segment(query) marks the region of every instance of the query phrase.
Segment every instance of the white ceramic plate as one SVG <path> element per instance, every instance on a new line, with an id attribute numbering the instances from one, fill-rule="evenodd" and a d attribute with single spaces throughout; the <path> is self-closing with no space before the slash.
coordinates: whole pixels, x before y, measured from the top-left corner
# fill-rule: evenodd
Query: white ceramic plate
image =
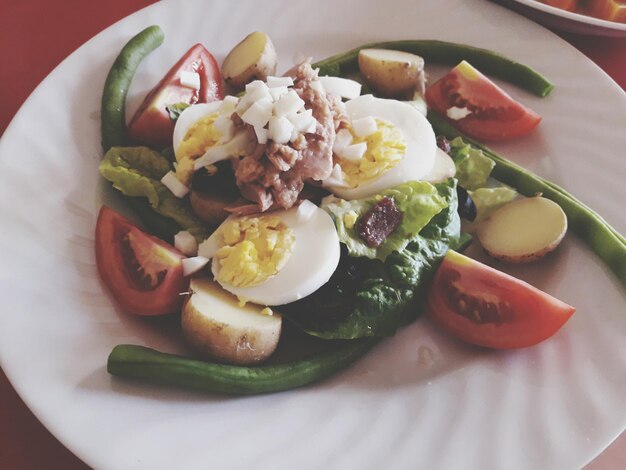
<path id="1" fill-rule="evenodd" d="M 566 11 L 540 2 L 536 0 L 494 0 L 500 3 L 507 4 L 543 24 L 552 28 L 575 33 L 600 36 L 626 37 L 626 24 L 601 19 L 577 13 Z"/>
<path id="2" fill-rule="evenodd" d="M 143 62 L 131 90 L 131 108 L 176 59 L 195 42 L 204 42 L 220 59 L 250 30 L 267 30 L 278 48 L 284 69 L 303 53 L 319 59 L 368 41 L 405 38 L 436 38 L 491 48 L 537 68 L 557 85 L 551 97 L 541 100 L 513 87 L 506 87 L 545 118 L 538 131 L 525 140 L 497 146 L 498 151 L 566 187 L 625 233 L 626 220 L 623 216 L 626 134 L 626 96 L 612 81 L 582 55 L 545 29 L 499 6 L 479 0 L 390 1 L 381 12 L 379 1 L 308 2 L 254 1 L 169 1 L 158 3 L 112 26 L 72 54 L 39 86 L 19 112 L 0 142 L 0 291 L 0 357 L 2 367 L 20 395 L 47 428 L 86 463 L 98 469 L 245 468 L 326 468 L 549 469 L 578 468 L 596 456 L 626 425 L 626 347 L 625 290 L 593 254 L 571 236 L 554 256 L 531 267 L 512 271 L 579 308 L 576 314 L 556 336 L 536 347 L 521 351 L 492 353 L 465 347 L 438 333 L 425 319 L 400 331 L 351 368 L 322 383 L 294 391 L 258 397 L 229 398 L 153 388 L 112 378 L 105 371 L 106 356 L 117 343 L 145 344 L 165 351 L 180 351 L 178 340 L 162 335 L 155 321 L 127 316 L 115 308 L 99 281 L 94 262 L 94 224 L 100 204 L 120 202 L 97 175 L 100 156 L 98 109 L 103 81 L 116 54 L 129 37 L 150 24 L 161 24 L 167 43 Z"/>

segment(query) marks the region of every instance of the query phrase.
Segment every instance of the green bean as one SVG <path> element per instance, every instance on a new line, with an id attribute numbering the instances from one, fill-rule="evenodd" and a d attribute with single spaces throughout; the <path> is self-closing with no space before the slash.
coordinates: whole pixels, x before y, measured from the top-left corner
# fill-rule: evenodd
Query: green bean
<path id="1" fill-rule="evenodd" d="M 247 395 L 274 392 L 295 388 L 320 380 L 348 366 L 369 351 L 379 340 L 367 338 L 358 340 L 352 340 L 335 344 L 328 349 L 311 357 L 282 364 L 245 367 L 199 361 L 181 356 L 163 353 L 146 347 L 134 345 L 119 345 L 114 348 L 108 358 L 107 369 L 110 374 L 158 384 L 214 393 Z"/>
<path id="2" fill-rule="evenodd" d="M 497 77 L 520 87 L 540 97 L 545 97 L 550 93 L 554 86 L 549 80 L 533 69 L 495 52 L 488 50 L 466 45 L 435 40 L 400 40 L 367 44 L 341 54 L 336 55 L 313 64 L 313 67 L 320 67 L 320 75 L 342 76 L 358 71 L 358 51 L 367 48 L 379 48 L 399 50 L 419 55 L 429 62 L 455 65 L 465 59 L 484 73 Z"/>
<path id="3" fill-rule="evenodd" d="M 496 179 L 515 188 L 522 194 L 526 196 L 532 196 L 539 193 L 559 204 L 566 214 L 568 219 L 568 227 L 602 259 L 617 276 L 622 283 L 626 286 L 626 239 L 593 210 L 578 200 L 561 187 L 509 161 L 498 155 L 485 146 L 462 134 L 446 121 L 434 113 L 429 113 L 428 118 L 436 133 L 451 138 L 460 136 L 467 142 L 481 150 L 496 163 L 493 174 Z"/>
<path id="4" fill-rule="evenodd" d="M 154 25 L 145 29 L 129 40 L 118 55 L 109 72 L 106 79 L 102 96 L 101 109 L 101 141 L 104 152 L 114 146 L 121 146 L 126 144 L 125 106 L 127 93 L 136 70 L 139 64 L 145 56 L 162 44 L 164 37 L 163 32 L 159 26 Z"/>

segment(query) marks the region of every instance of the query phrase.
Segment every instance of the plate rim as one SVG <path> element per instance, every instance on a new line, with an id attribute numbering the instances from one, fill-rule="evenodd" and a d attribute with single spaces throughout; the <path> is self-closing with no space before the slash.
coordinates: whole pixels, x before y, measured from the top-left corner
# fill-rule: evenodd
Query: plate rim
<path id="1" fill-rule="evenodd" d="M 549 5 L 543 3 L 536 0 L 511 0 L 517 3 L 551 15 L 561 17 L 574 22 L 581 23 L 600 28 L 622 33 L 626 33 L 626 23 L 615 22 L 586 15 L 579 13 L 571 12 Z"/>
<path id="2" fill-rule="evenodd" d="M 3 137 L 12 133 L 11 129 L 13 128 L 18 116 L 22 113 L 25 106 L 34 98 L 33 96 L 37 90 L 63 67 L 65 63 L 93 42 L 97 41 L 101 35 L 106 35 L 110 29 L 116 26 L 120 23 L 127 21 L 135 16 L 139 16 L 146 10 L 156 8 L 159 2 L 145 6 L 129 15 L 116 21 L 99 32 L 75 49 L 69 54 L 39 83 L 22 104 L 7 126 L 2 136 Z M 26 400 L 22 394 L 18 392 L 20 398 L 43 426 L 52 432 L 50 424 L 44 422 L 40 417 L 39 410 Z M 72 447 L 56 433 L 52 433 L 56 439 L 60 442 L 71 452 L 80 458 L 83 462 L 87 462 L 91 459 L 84 458 L 83 453 Z M 615 84 L 608 74 L 577 49 L 554 33 L 553 35 L 565 44 L 579 53 Z M 5 359 L 0 353 L 0 365 L 5 373 L 11 385 L 17 392 L 18 390 L 13 380 L 11 375 L 7 372 Z M 604 451 L 613 440 L 626 430 L 626 423 L 622 430 L 612 437 L 605 447 L 599 450 L 598 453 L 590 458 L 585 465 L 591 462 Z M 532 0 L 513 0 L 531 6 L 528 2 L 537 3 Z M 614 25 L 615 23 L 603 20 L 595 19 L 600 22 Z M 570 13 L 551 7 L 546 5 L 548 8 L 557 10 L 563 13 Z M 0 154 L 2 154 L 2 150 L 4 146 L 0 141 Z M 572 14 L 578 16 L 593 19 L 592 17 L 585 17 L 584 15 Z M 618 84 L 617 86 L 622 92 L 626 93 Z M 626 24 L 623 29 L 626 31 Z M 2 142 L 8 139 L 1 139 Z"/>

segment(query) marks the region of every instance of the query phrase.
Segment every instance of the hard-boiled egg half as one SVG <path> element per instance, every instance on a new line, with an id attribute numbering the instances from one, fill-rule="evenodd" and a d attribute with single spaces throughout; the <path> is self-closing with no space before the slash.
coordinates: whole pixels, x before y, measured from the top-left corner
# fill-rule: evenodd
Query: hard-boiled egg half
<path id="1" fill-rule="evenodd" d="M 242 156 L 252 151 L 257 142 L 251 134 L 243 129 L 237 129 L 231 117 L 239 101 L 237 97 L 227 96 L 223 101 L 191 105 L 182 112 L 176 122 L 173 135 L 173 146 L 177 162 L 176 169 L 176 176 L 181 183 L 188 186 L 193 172 L 198 169 L 228 158 Z"/>
<path id="2" fill-rule="evenodd" d="M 246 216 L 231 216 L 204 242 L 200 244 L 198 254 L 212 259 L 212 271 L 216 281 L 226 290 L 237 296 L 241 300 L 269 306 L 281 305 L 295 301 L 312 293 L 328 281 L 338 264 L 340 255 L 340 244 L 333 220 L 326 212 L 309 201 L 303 201 L 299 206 L 286 210 Z"/>
<path id="3" fill-rule="evenodd" d="M 351 121 L 350 125 L 338 132 L 333 149 L 335 165 L 331 176 L 324 182 L 324 186 L 336 195 L 347 200 L 368 197 L 393 186 L 412 180 L 431 180 L 430 176 L 436 166 L 436 158 L 446 158 L 438 155 L 435 134 L 427 119 L 414 107 L 402 101 L 376 98 L 371 95 L 364 95 L 347 101 L 344 106 Z"/>

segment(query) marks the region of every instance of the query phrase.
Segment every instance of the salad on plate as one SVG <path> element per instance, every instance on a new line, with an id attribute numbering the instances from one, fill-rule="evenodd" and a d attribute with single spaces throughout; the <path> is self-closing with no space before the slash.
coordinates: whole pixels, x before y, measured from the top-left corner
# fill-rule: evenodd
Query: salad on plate
<path id="1" fill-rule="evenodd" d="M 440 328 L 463 341 L 483 347 L 505 349 L 531 346 L 556 334 L 576 309 L 520 280 L 461 254 L 474 238 L 492 258 L 511 263 L 533 262 L 557 248 L 568 228 L 588 243 L 622 280 L 626 280 L 626 247 L 623 236 L 563 189 L 507 161 L 478 142 L 522 138 L 540 125 L 541 117 L 511 97 L 486 76 L 497 76 L 544 97 L 553 88 L 549 81 L 530 68 L 488 50 L 438 41 L 402 41 L 367 45 L 315 63 L 307 59 L 278 75 L 276 50 L 268 34 L 253 32 L 232 49 L 220 66 L 203 45 L 194 45 L 149 93 L 127 126 L 125 116 L 126 93 L 141 59 L 164 41 L 159 26 L 150 27 L 133 37 L 120 53 L 108 76 L 102 99 L 102 176 L 121 192 L 142 222 L 143 228 L 107 207 L 101 208 L 96 229 L 96 255 L 99 274 L 118 304 L 131 315 L 180 315 L 180 327 L 192 357 L 175 356 L 137 345 L 119 345 L 109 354 L 108 371 L 114 375 L 220 393 L 243 394 L 285 390 L 321 379 L 345 367 L 425 311 Z M 431 61 L 455 65 L 444 77 L 430 84 L 425 68 Z M 305 353 L 288 351 L 276 360 L 275 350 L 295 342 L 313 344 Z"/>

